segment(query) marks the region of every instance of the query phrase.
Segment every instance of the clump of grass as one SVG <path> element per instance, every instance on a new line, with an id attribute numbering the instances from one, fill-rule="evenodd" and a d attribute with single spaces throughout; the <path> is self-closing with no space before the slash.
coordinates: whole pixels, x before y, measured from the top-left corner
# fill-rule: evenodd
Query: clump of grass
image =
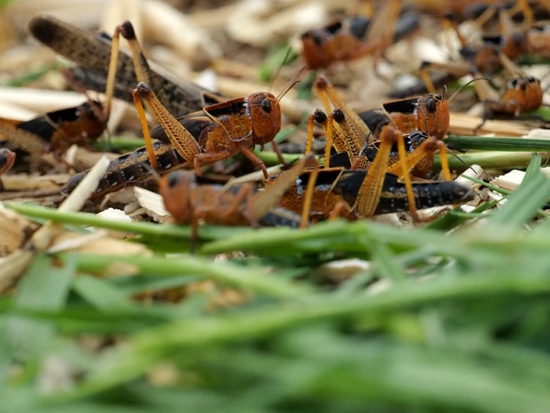
<path id="1" fill-rule="evenodd" d="M 471 214 L 455 213 L 457 229 L 450 235 L 436 228 L 449 228 L 449 222 L 432 224 L 431 228 L 401 229 L 370 221 L 320 223 L 306 230 L 203 227 L 198 255 L 167 256 L 167 252 L 187 249 L 191 231 L 186 227 L 109 221 L 87 214 L 65 213 L 31 205 L 10 205 L 13 209 L 34 219 L 46 219 L 71 225 L 89 225 L 134 233 L 132 241 L 146 243 L 157 252 L 151 257 L 90 256 L 76 253 L 38 254 L 13 293 L 0 299 L 0 361 L 2 406 L 7 411 L 27 412 L 74 411 L 282 411 L 415 411 L 490 412 L 545 411 L 550 402 L 550 345 L 547 337 L 550 326 L 550 242 L 548 219 L 533 220 L 550 196 L 550 181 L 533 167 L 525 181 L 501 208 L 484 215 L 482 206 Z M 346 258 L 370 259 L 371 265 L 351 278 L 332 284 L 318 277 L 316 270 L 323 263 Z M 174 303 L 153 299 L 138 301 L 135 296 L 152 296 L 152 292 L 198 285 L 212 279 L 213 287 Z M 243 296 L 243 303 L 223 309 L 211 305 L 228 288 Z M 113 268 L 125 269 L 130 262 L 138 275 L 112 277 Z M 226 254 L 224 262 L 212 262 L 215 254 Z M 244 251 L 247 255 L 226 255 L 233 251 Z"/>

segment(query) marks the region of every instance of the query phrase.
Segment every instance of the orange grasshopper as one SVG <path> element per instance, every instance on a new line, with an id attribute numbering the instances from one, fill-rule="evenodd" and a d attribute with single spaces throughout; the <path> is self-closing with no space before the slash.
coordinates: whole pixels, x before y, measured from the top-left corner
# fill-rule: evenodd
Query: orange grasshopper
<path id="1" fill-rule="evenodd" d="M 414 204 L 410 203 L 408 191 L 406 185 L 398 181 L 397 176 L 387 172 L 383 177 L 380 194 L 377 200 L 368 197 L 368 171 L 362 170 L 350 170 L 337 167 L 302 174 L 280 200 L 279 206 L 298 214 L 303 212 L 304 208 L 309 205 L 309 221 L 313 223 L 323 220 L 341 217 L 350 220 L 354 220 L 381 214 L 400 212 L 410 212 L 412 204 L 415 210 L 440 206 L 460 204 L 472 200 L 474 196 L 473 192 L 467 187 L 454 181 L 446 181 L 419 183 L 411 183 Z M 306 196 L 307 189 L 313 181 L 314 187 L 310 202 Z"/>
<path id="2" fill-rule="evenodd" d="M 483 121 L 474 129 L 474 134 L 480 129 L 487 119 L 504 116 L 505 118 L 518 117 L 521 113 L 535 110 L 542 106 L 544 93 L 539 79 L 531 76 L 524 76 L 515 66 L 511 60 L 501 53 L 500 58 L 505 69 L 510 73 L 512 77 L 508 79 L 502 93 L 500 94 L 492 88 L 486 80 L 482 79 L 475 83 L 476 92 L 484 105 Z"/>
<path id="3" fill-rule="evenodd" d="M 379 146 L 373 159 L 360 166 L 366 166 L 367 170 L 363 169 L 348 170 L 341 167 L 331 167 L 304 173 L 282 198 L 279 205 L 300 214 L 305 208 L 309 211 L 309 218 L 311 222 L 339 217 L 350 219 L 367 218 L 377 214 L 409 211 L 415 220 L 419 220 L 416 210 L 421 208 L 460 203 L 473 199 L 473 193 L 466 187 L 453 181 L 421 183 L 412 183 L 408 177 L 409 163 L 414 164 L 414 157 L 422 157 L 423 152 L 428 151 L 429 144 L 438 143 L 437 139 L 430 139 L 420 145 L 414 154 L 404 154 L 404 135 L 392 124 L 388 124 L 381 132 Z M 397 142 L 399 157 L 392 161 L 388 162 L 393 147 Z M 406 179 L 404 184 L 398 182 L 398 175 Z M 315 185 L 312 194 L 310 189 L 311 185 Z"/>
<path id="4" fill-rule="evenodd" d="M 188 171 L 175 171 L 161 178 L 159 183 L 161 195 L 166 209 L 178 224 L 186 223 L 192 225 L 192 245 L 197 240 L 198 226 L 199 219 L 211 224 L 234 226 L 243 226 L 250 225 L 256 228 L 262 223 L 288 224 L 288 210 L 286 215 L 269 213 L 287 190 L 303 172 L 306 167 L 317 168 L 317 162 L 313 155 L 307 155 L 296 163 L 292 168 L 282 173 L 275 179 L 267 184 L 266 189 L 259 192 L 253 183 L 246 183 L 226 188 L 221 185 L 197 185 L 195 173 Z M 291 225 L 301 221 L 291 214 L 294 219 L 290 221 Z M 306 226 L 308 219 L 304 219 L 300 226 Z M 307 209 L 303 216 L 308 217 Z"/>
<path id="5" fill-rule="evenodd" d="M 320 29 L 308 30 L 300 36 L 302 44 L 302 55 L 308 69 L 312 70 L 329 68 L 337 62 L 348 62 L 369 55 L 374 55 L 377 60 L 391 44 L 409 36 L 420 28 L 419 15 L 413 12 L 405 13 L 399 16 L 402 6 L 401 1 L 390 0 L 384 4 L 371 19 L 361 16 L 356 16 L 340 21 L 335 21 Z"/>
<path id="6" fill-rule="evenodd" d="M 235 99 L 207 106 L 197 113 L 178 120 L 165 108 L 148 84 L 141 80 L 132 94 L 141 121 L 148 152 L 154 169 L 158 168 L 146 122 L 142 99 L 157 117 L 169 141 L 186 161 L 193 164 L 197 174 L 200 174 L 200 167 L 233 156 L 240 151 L 263 170 L 265 179 L 269 178 L 264 163 L 250 149 L 256 144 L 263 145 L 270 142 L 282 163 L 284 158 L 273 139 L 281 128 L 281 112 L 279 101 L 290 88 L 292 84 L 277 97 L 267 92 L 257 92 L 245 98 Z M 150 80 L 148 65 L 130 22 L 126 22 L 115 29 L 107 89 L 111 95 L 115 77 L 114 71 L 117 66 L 119 39 L 121 35 L 128 40 L 134 59 L 138 79 Z"/>
<path id="7" fill-rule="evenodd" d="M 327 132 L 327 140 L 325 158 L 330 160 L 330 150 L 332 146 L 339 152 L 349 153 L 352 166 L 357 161 L 356 168 L 361 168 L 360 164 L 367 160 L 359 158 L 359 153 L 376 141 L 381 139 L 383 130 L 390 122 L 405 136 L 409 143 L 407 152 L 414 152 L 414 161 L 408 154 L 410 164 L 415 165 L 422 161 L 424 176 L 433 161 L 433 152 L 436 146 L 442 153 L 442 158 L 446 159 L 444 145 L 435 142 L 444 138 L 449 125 L 449 114 L 448 103 L 443 96 L 430 94 L 419 97 L 392 102 L 384 104 L 382 109 L 384 113 L 374 110 L 358 114 L 351 110 L 326 78 L 320 76 L 314 84 L 314 88 L 321 99 L 326 111 L 331 114 L 327 117 L 323 113 L 316 112 L 309 120 L 309 138 L 306 152 L 311 151 L 313 120 L 319 121 Z M 413 135 L 411 140 L 408 136 L 417 130 L 434 137 L 425 143 L 427 136 L 420 140 L 421 135 Z M 331 113 L 331 107 L 337 108 Z M 450 177 L 450 173 L 446 173 L 446 177 Z M 394 162 L 398 158 L 393 156 Z M 420 172 L 420 165 L 416 171 Z"/>
<path id="8" fill-rule="evenodd" d="M 502 67 L 499 55 L 500 51 L 512 60 L 516 60 L 519 56 L 526 54 L 528 50 L 527 29 L 531 26 L 533 18 L 532 11 L 524 0 L 520 0 L 517 5 L 510 10 L 497 9 L 491 6 L 486 9 L 475 23 L 476 26 L 481 27 L 485 21 L 497 14 L 499 19 L 499 34 L 482 36 L 482 45 L 469 45 L 459 28 L 455 16 L 448 14 L 443 18 L 443 24 L 447 31 L 453 30 L 461 45 L 459 52 L 462 57 L 462 60 L 445 63 L 423 61 L 419 69 L 419 73 L 423 83 L 418 84 L 408 89 L 392 92 L 391 96 L 399 98 L 426 92 L 437 93 L 436 88 L 477 71 L 483 74 L 491 74 Z M 521 26 L 515 25 L 510 16 L 517 12 L 521 13 L 524 18 L 524 22 Z M 430 75 L 428 71 L 435 72 Z"/>
<path id="9" fill-rule="evenodd" d="M 96 101 L 90 100 L 78 106 L 50 112 L 27 121 L 17 121 L 9 119 L 0 118 L 0 139 L 5 139 L 13 146 L 35 156 L 39 156 L 51 151 L 57 159 L 61 159 L 61 155 L 67 151 L 74 144 L 86 147 L 98 139 L 105 131 L 108 114 L 104 110 L 102 105 Z"/>
<path id="10" fill-rule="evenodd" d="M 281 162 L 285 160 L 273 139 L 281 125 L 281 112 L 279 101 L 292 86 L 292 84 L 276 98 L 272 93 L 262 92 L 255 93 L 249 96 L 206 106 L 199 112 L 177 119 L 169 112 L 148 84 L 157 80 L 160 75 L 150 70 L 130 22 L 126 22 L 116 28 L 112 39 L 109 69 L 106 84 L 107 103 L 112 99 L 117 70 L 120 66 L 118 60 L 122 58 L 122 68 L 127 72 L 128 56 L 119 52 L 120 35 L 127 39 L 132 53 L 137 78 L 141 81 L 131 94 L 138 111 L 145 137 L 146 149 L 138 149 L 133 155 L 128 154 L 112 162 L 106 175 L 100 184 L 100 193 L 110 192 L 109 187 L 114 190 L 143 178 L 146 174 L 142 173 L 143 151 L 147 151 L 151 168 L 163 172 L 187 165 L 194 166 L 196 173 L 200 175 L 200 166 L 225 159 L 239 152 L 244 154 L 262 169 L 267 180 L 268 174 L 264 164 L 252 151 L 251 147 L 257 144 L 271 143 Z M 146 120 L 142 99 L 156 116 L 162 128 L 152 134 L 164 143 L 160 144 L 152 144 Z M 66 184 L 63 191 L 68 193 L 81 180 L 83 175 L 77 175 Z M 51 19 L 42 18 L 33 25 L 42 28 L 33 32 L 42 32 L 43 26 L 52 27 Z M 66 26 L 55 21 L 54 27 L 64 33 L 68 30 Z M 47 36 L 41 35 L 40 38 L 47 43 Z M 125 177 L 133 178 L 126 182 Z M 63 53 L 68 54 L 61 46 Z"/>
<path id="11" fill-rule="evenodd" d="M 434 152 L 440 149 L 446 179 L 450 181 L 450 173 L 446 159 L 445 145 L 435 137 L 429 138 L 429 132 L 442 137 L 445 133 L 448 126 L 448 107 L 445 100 L 441 97 L 436 98 L 431 95 L 416 100 L 415 110 L 410 113 L 394 112 L 386 113 L 387 119 L 378 123 L 374 133 L 370 133 L 368 126 L 362 121 L 361 117 L 350 109 L 326 78 L 319 77 L 313 85 L 330 116 L 324 116 L 321 123 L 327 133 L 325 159 L 325 167 L 332 165 L 331 150 L 333 145 L 337 152 L 347 154 L 352 169 L 368 169 L 369 173 L 365 179 L 368 185 L 380 185 L 384 181 L 383 176 L 386 172 L 394 173 L 405 180 L 411 213 L 415 216 L 414 196 L 411 185 L 409 174 L 410 169 L 421 162 L 422 172 L 431 167 Z M 308 128 L 308 142 L 306 153 L 310 153 L 313 134 L 313 123 L 315 119 L 319 121 L 319 112 L 309 117 Z M 369 206 L 365 211 L 368 217 L 373 210 L 369 194 Z M 428 134 L 422 132 L 422 128 L 428 129 Z M 365 156 L 369 150 L 374 156 Z M 331 103 L 336 109 L 331 112 Z M 392 155 L 392 148 L 397 146 Z M 376 206 L 378 194 L 374 202 Z M 379 145 L 376 149 L 375 142 Z"/>

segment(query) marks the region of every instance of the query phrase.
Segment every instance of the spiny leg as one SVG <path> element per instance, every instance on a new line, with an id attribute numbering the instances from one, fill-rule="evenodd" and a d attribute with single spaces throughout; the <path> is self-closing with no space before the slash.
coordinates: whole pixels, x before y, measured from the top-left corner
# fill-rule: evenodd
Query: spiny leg
<path id="1" fill-rule="evenodd" d="M 15 153 L 5 148 L 0 149 L 0 192 L 5 191 L 4 185 L 1 179 L 1 176 L 5 173 L 10 170 L 14 163 L 16 157 Z"/>
<path id="2" fill-rule="evenodd" d="M 381 143 L 378 151 L 361 186 L 360 190 L 353 208 L 363 217 L 369 217 L 373 215 L 377 205 L 382 189 L 386 172 L 388 160 L 392 145 L 401 135 L 397 128 L 388 123 L 383 129 L 380 137 Z"/>
<path id="3" fill-rule="evenodd" d="M 132 93 L 134 104 L 136 108 L 142 129 L 143 135 L 146 145 L 147 150 L 150 160 L 152 168 L 156 171 L 158 171 L 158 165 L 152 142 L 144 108 L 141 100 L 136 90 L 135 89 Z"/>
<path id="4" fill-rule="evenodd" d="M 160 94 L 163 101 L 168 101 L 164 90 L 155 87 L 151 74 L 151 70 L 144 55 L 136 36 L 133 26 L 130 21 L 125 21 L 124 23 L 116 27 L 112 39 L 111 58 L 109 66 L 106 89 L 106 101 L 104 110 L 106 121 L 109 117 L 114 93 L 115 81 L 120 51 L 120 34 L 128 41 L 131 51 L 134 68 L 138 81 L 147 84 L 149 89 L 156 90 Z M 146 123 L 145 113 L 141 102 L 137 103 L 138 99 L 135 90 L 132 94 L 134 102 L 138 111 L 141 125 L 144 132 L 147 127 L 143 127 Z M 147 149 L 153 166 L 156 170 L 156 161 L 154 155 L 150 138 L 146 142 Z M 185 156 L 186 151 L 181 152 L 179 148 L 178 151 L 185 159 L 189 161 Z M 156 117 L 161 121 L 159 116 L 156 110 L 154 110 Z M 141 97 L 139 89 L 138 84 L 138 95 Z M 158 101 L 154 93 L 153 98 Z M 163 126 L 168 135 L 170 135 Z M 177 147 L 179 145 L 173 144 Z"/>
<path id="5" fill-rule="evenodd" d="M 13 165 L 15 161 L 16 157 L 15 153 L 6 148 L 2 148 L 1 150 L 0 148 L 0 176 L 10 170 Z"/>
<path id="6" fill-rule="evenodd" d="M 166 133 L 170 141 L 174 146 L 179 154 L 188 162 L 194 162 L 194 158 L 200 153 L 200 149 L 198 143 L 188 130 L 166 109 L 158 99 L 149 86 L 142 82 L 140 82 L 135 90 L 136 95 L 147 103 L 150 108 Z"/>
<path id="7" fill-rule="evenodd" d="M 151 70 L 140 45 L 131 22 L 125 21 L 123 24 L 117 27 L 121 34 L 128 42 L 131 52 L 137 79 L 139 82 L 143 82 L 150 86 L 151 89 L 160 96 L 160 100 L 163 102 L 169 101 L 166 91 L 161 88 L 156 87 L 153 79 Z"/>
<path id="8" fill-rule="evenodd" d="M 336 136 L 341 143 L 342 149 L 336 148 L 339 152 L 345 151 L 349 154 L 352 161 L 358 156 L 362 146 L 366 140 L 366 136 L 360 138 L 355 135 L 356 133 L 348 118 L 343 110 L 337 107 L 333 112 L 333 119 L 336 123 L 335 125 L 338 132 Z M 333 145 L 335 145 L 335 139 L 333 139 Z"/>
<path id="9" fill-rule="evenodd" d="M 314 88 L 317 94 L 322 101 L 325 107 L 327 113 L 331 113 L 330 101 L 334 108 L 338 108 L 342 110 L 356 140 L 357 152 L 361 149 L 364 139 L 370 131 L 366 125 L 355 111 L 351 110 L 345 101 L 334 88 L 330 82 L 325 77 L 321 76 L 314 82 Z"/>
<path id="10" fill-rule="evenodd" d="M 153 87 L 152 78 L 150 74 L 150 69 L 138 43 L 132 24 L 126 20 L 122 25 L 116 26 L 112 38 L 111 55 L 107 77 L 106 90 L 106 100 L 104 110 L 106 121 L 109 118 L 114 94 L 115 83 L 120 51 L 120 34 L 127 39 L 132 53 L 132 59 L 134 64 L 134 68 L 138 81 L 147 83 Z"/>
<path id="11" fill-rule="evenodd" d="M 119 57 L 120 49 L 120 36 L 121 26 L 117 26 L 112 37 L 111 57 L 110 59 L 105 93 L 106 95 L 106 99 L 104 108 L 107 118 L 110 116 L 112 101 L 114 94 L 115 80 L 116 76 Z"/>
<path id="12" fill-rule="evenodd" d="M 331 113 L 328 118 L 327 121 L 326 139 L 325 148 L 325 155 L 324 164 L 325 168 L 329 168 L 330 166 L 330 160 L 332 145 L 333 145 L 334 125 L 333 114 Z"/>
<path id="13" fill-rule="evenodd" d="M 407 160 L 407 156 L 405 148 L 404 140 L 402 135 L 400 135 L 397 140 L 399 156 L 399 162 L 401 166 L 404 173 L 403 176 L 405 183 L 408 201 L 409 203 L 409 210 L 413 220 L 418 221 L 418 216 L 416 210 L 416 202 L 414 196 L 411 179 L 409 172 L 409 166 Z"/>
<path id="14" fill-rule="evenodd" d="M 444 174 L 444 178 L 447 182 L 451 180 L 451 175 L 450 170 L 447 153 L 447 149 L 444 143 L 443 142 L 439 142 L 439 148 L 441 163 L 442 170 Z"/>
<path id="15" fill-rule="evenodd" d="M 420 162 L 429 155 L 434 153 L 444 145 L 442 142 L 433 137 L 427 139 L 423 142 L 412 152 L 405 151 L 406 164 L 408 169 L 406 170 L 403 169 L 404 164 L 400 161 L 403 156 L 399 152 L 399 161 L 388 167 L 387 172 L 397 175 L 399 179 L 402 178 L 407 174 Z"/>
<path id="16" fill-rule="evenodd" d="M 48 143 L 35 134 L 31 132 L 19 128 L 7 122 L 0 120 L 0 137 L 12 143 L 17 147 L 34 156 L 40 156 L 49 150 Z"/>
<path id="17" fill-rule="evenodd" d="M 314 136 L 314 130 L 313 132 L 314 124 L 314 115 L 310 114 L 308 117 L 307 133 L 307 137 L 306 152 L 305 150 L 306 155 L 312 153 L 312 148 Z"/>
<path id="18" fill-rule="evenodd" d="M 266 167 L 264 162 L 250 149 L 246 147 L 242 147 L 241 152 L 262 170 L 265 180 L 269 179 L 269 174 Z"/>
<path id="19" fill-rule="evenodd" d="M 316 184 L 317 178 L 319 171 L 319 167 L 318 163 L 316 163 L 313 170 L 311 171 L 304 199 L 302 212 L 300 224 L 300 228 L 302 229 L 306 228 L 308 223 L 313 199 L 314 191 Z"/>

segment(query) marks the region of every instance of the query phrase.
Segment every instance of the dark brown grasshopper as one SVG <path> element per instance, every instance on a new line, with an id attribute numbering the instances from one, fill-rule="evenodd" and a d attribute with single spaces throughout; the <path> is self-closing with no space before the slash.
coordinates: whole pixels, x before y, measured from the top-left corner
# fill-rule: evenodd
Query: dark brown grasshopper
<path id="1" fill-rule="evenodd" d="M 111 72 L 116 75 L 113 80 L 113 92 L 109 92 L 107 85 L 113 45 L 109 36 L 102 34 L 96 34 L 83 30 L 50 16 L 37 16 L 30 21 L 29 30 L 36 39 L 62 56 L 76 63 L 78 67 L 66 69 L 62 71 L 71 82 L 89 89 L 101 92 L 107 92 L 107 106 L 109 105 L 110 93 L 116 97 L 133 103 L 132 92 L 139 81 L 144 81 L 154 90 L 162 104 L 175 116 L 182 116 L 202 109 L 204 105 L 221 101 L 223 98 L 203 88 L 192 82 L 181 78 L 154 63 L 148 64 L 141 54 L 140 61 L 136 62 L 137 71 L 143 71 L 146 79 L 139 79 L 131 56 L 123 52 L 119 54 L 115 68 Z"/>

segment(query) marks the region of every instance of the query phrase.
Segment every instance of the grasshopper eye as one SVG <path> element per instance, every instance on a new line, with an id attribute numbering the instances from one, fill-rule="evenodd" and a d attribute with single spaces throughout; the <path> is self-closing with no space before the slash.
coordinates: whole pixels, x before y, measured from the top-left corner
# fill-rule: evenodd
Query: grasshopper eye
<path id="1" fill-rule="evenodd" d="M 261 102 L 261 106 L 263 110 L 267 113 L 271 113 L 272 108 L 270 100 L 266 99 L 263 99 Z"/>
<path id="2" fill-rule="evenodd" d="M 435 99 L 433 98 L 429 98 L 426 102 L 426 106 L 427 110 L 431 113 L 433 113 L 435 112 L 437 108 L 437 104 Z"/>
<path id="3" fill-rule="evenodd" d="M 168 186 L 171 188 L 175 187 L 178 183 L 179 182 L 178 175 L 177 173 L 171 173 L 168 178 Z"/>
<path id="4" fill-rule="evenodd" d="M 323 42 L 323 38 L 319 32 L 315 31 L 313 32 L 312 32 L 311 36 L 316 45 L 321 45 Z"/>

